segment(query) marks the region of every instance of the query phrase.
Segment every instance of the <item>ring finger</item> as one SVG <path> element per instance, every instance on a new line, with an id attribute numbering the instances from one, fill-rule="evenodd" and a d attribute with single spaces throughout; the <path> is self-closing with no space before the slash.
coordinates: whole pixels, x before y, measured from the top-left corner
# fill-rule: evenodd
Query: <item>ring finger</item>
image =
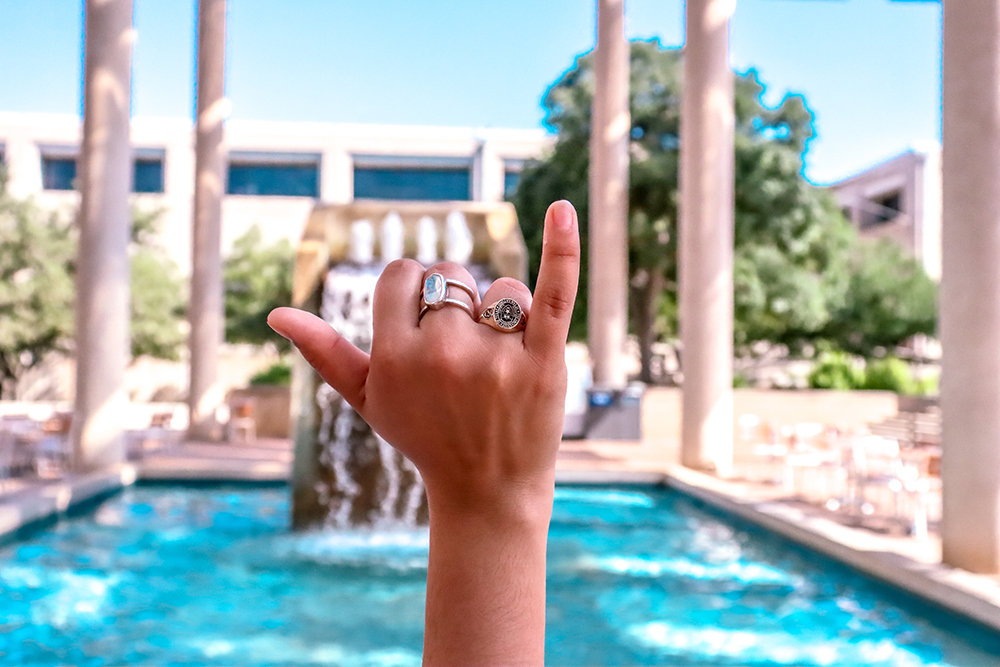
<path id="1" fill-rule="evenodd" d="M 532 297 L 530 290 L 522 283 L 516 279 L 504 277 L 495 281 L 483 296 L 482 305 L 477 315 L 477 321 L 492 327 L 500 332 L 508 333 L 522 330 L 528 316 L 531 307 Z M 505 301 L 512 300 L 516 306 Z M 488 317 L 482 316 L 488 313 Z"/>

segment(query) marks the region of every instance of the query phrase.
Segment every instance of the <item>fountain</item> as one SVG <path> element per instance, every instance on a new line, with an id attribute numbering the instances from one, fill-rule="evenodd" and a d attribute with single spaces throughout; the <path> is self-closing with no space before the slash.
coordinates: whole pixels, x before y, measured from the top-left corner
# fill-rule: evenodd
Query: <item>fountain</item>
<path id="1" fill-rule="evenodd" d="M 512 205 L 504 203 L 456 202 L 390 202 L 366 201 L 343 205 L 320 205 L 310 214 L 297 255 L 292 305 L 316 313 L 359 348 L 369 352 L 372 336 L 372 302 L 376 280 L 387 263 L 401 257 L 412 257 L 428 267 L 444 258 L 467 266 L 482 292 L 500 275 L 526 279 L 526 250 Z M 302 358 L 297 356 L 293 370 L 292 411 L 295 454 L 292 477 L 292 524 L 294 529 L 425 524 L 428 518 L 423 485 L 415 466 L 377 435 L 337 392 L 323 382 Z"/>

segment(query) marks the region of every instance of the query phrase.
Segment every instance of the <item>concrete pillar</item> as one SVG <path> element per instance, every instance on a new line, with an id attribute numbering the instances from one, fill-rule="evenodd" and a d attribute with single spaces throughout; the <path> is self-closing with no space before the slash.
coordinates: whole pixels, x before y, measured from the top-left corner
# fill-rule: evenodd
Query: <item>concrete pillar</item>
<path id="1" fill-rule="evenodd" d="M 129 322 L 130 268 L 128 249 L 131 221 L 128 197 L 131 180 L 130 115 L 131 88 L 132 0 L 86 0 L 85 9 L 83 140 L 78 165 L 82 201 L 78 215 L 79 237 L 76 272 L 76 388 L 71 435 L 75 467 L 81 471 L 97 470 L 125 461 L 122 417 L 129 401 L 124 389 L 124 375 L 130 356 Z"/>
<path id="2" fill-rule="evenodd" d="M 475 201 L 500 202 L 504 201 L 504 190 L 505 168 L 503 159 L 496 151 L 489 141 L 481 140 L 474 156 L 473 167 L 472 199 Z"/>
<path id="3" fill-rule="evenodd" d="M 941 529 L 943 562 L 978 573 L 1000 573 L 1000 196 L 1000 6 L 1000 0 L 966 0 L 943 3 L 943 172 L 942 277 L 940 297 L 940 331 L 942 346 L 941 402 L 943 418 L 943 515 Z"/>
<path id="4" fill-rule="evenodd" d="M 629 45 L 625 36 L 625 15 L 624 0 L 597 0 L 597 44 L 595 50 L 595 93 L 593 98 L 589 180 L 589 231 L 588 334 L 590 351 L 594 366 L 593 379 L 596 387 L 623 388 L 627 381 L 623 355 L 628 319 L 628 238 L 627 221 L 628 209 L 630 112 L 629 107 Z"/>
<path id="5" fill-rule="evenodd" d="M 734 142 L 733 75 L 729 66 L 729 20 L 735 8 L 735 0 L 688 0 L 686 6 L 686 42 L 683 50 L 684 82 L 681 116 L 681 196 L 679 216 L 679 299 L 683 384 L 681 464 L 695 469 L 714 469 L 721 475 L 729 475 L 732 463 L 732 393 L 734 166 Z"/>
<path id="6" fill-rule="evenodd" d="M 193 224 L 191 289 L 188 317 L 190 324 L 189 346 L 191 370 L 188 402 L 190 411 L 189 437 L 193 439 L 218 439 L 222 434 L 214 415 L 224 398 L 223 390 L 218 381 L 218 355 L 224 332 L 221 238 L 222 201 L 225 184 L 225 154 L 223 144 L 223 126 L 228 110 L 224 95 L 226 23 L 226 0 L 199 0 L 198 10 L 197 81 L 197 114 L 195 130 L 195 190 Z"/>
<path id="7" fill-rule="evenodd" d="M 344 147 L 338 145 L 329 147 L 323 150 L 320 177 L 320 198 L 323 203 L 338 204 L 350 203 L 353 199 L 353 160 L 350 154 Z"/>

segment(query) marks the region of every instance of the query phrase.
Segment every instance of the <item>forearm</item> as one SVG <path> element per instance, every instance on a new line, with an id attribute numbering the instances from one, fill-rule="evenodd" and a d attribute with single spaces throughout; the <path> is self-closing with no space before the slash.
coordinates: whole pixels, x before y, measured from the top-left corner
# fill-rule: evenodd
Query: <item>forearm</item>
<path id="1" fill-rule="evenodd" d="M 490 508 L 496 511 L 479 513 L 455 512 L 442 507 L 435 513 L 435 504 L 431 495 L 431 526 L 424 645 L 424 665 L 432 667 L 542 665 L 544 661 L 545 604 L 545 556 L 548 525 L 551 514 L 552 491 L 549 487 L 518 507 Z"/>

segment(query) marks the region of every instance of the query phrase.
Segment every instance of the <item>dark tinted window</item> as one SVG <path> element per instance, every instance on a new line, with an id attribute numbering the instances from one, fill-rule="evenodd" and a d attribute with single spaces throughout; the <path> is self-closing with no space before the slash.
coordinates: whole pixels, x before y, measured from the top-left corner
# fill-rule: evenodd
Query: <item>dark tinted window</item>
<path id="1" fill-rule="evenodd" d="M 470 200 L 470 172 L 468 168 L 373 167 L 356 167 L 354 171 L 354 198 L 437 201 L 462 200 Z"/>
<path id="2" fill-rule="evenodd" d="M 142 193 L 160 193 L 164 192 L 164 163 L 162 158 L 139 158 L 134 161 L 133 168 L 133 192 Z"/>
<path id="3" fill-rule="evenodd" d="M 515 193 L 521 177 L 521 173 L 513 171 L 506 171 L 504 177 L 504 197 L 508 199 L 512 197 Z"/>
<path id="4" fill-rule="evenodd" d="M 43 188 L 47 190 L 74 190 L 77 172 L 77 166 L 75 157 L 52 157 L 42 156 L 42 172 Z"/>
<path id="5" fill-rule="evenodd" d="M 255 159 L 231 157 L 228 172 L 227 193 L 241 195 L 294 196 L 317 198 L 319 194 L 319 158 L 306 158 L 302 160 L 279 156 L 269 156 L 262 154 Z"/>

